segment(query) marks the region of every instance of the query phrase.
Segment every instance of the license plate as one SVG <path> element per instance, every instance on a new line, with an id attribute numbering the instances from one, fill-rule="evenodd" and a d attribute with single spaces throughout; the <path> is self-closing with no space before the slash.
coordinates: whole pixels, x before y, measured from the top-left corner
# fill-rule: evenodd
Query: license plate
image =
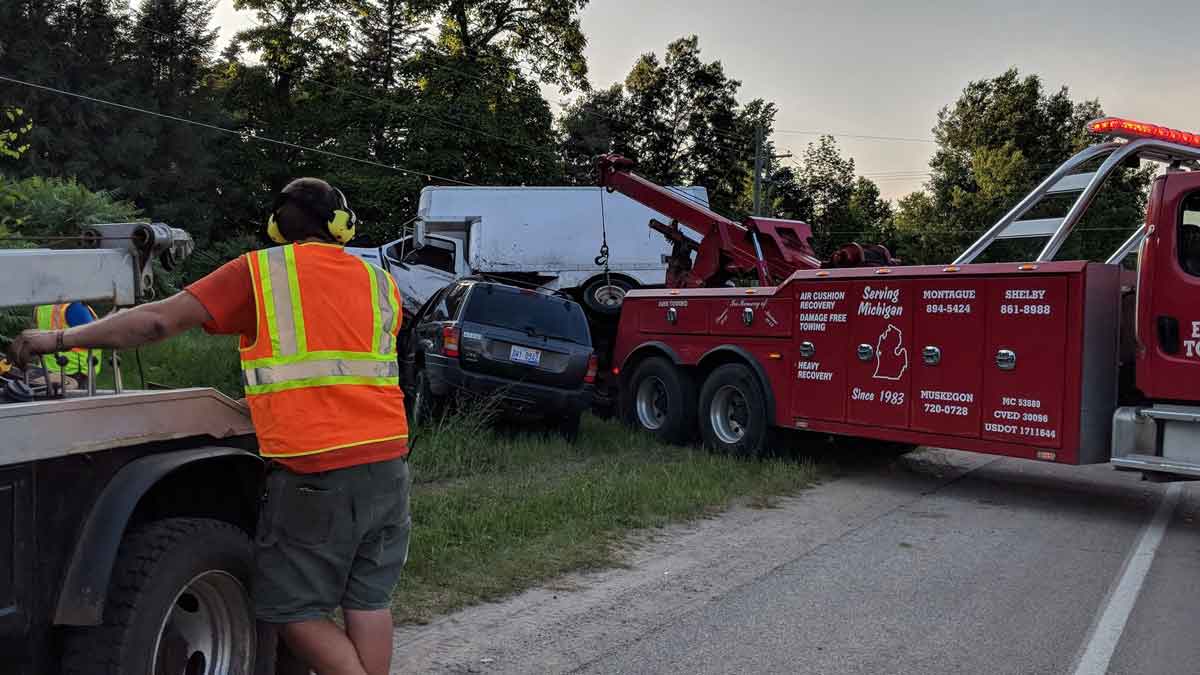
<path id="1" fill-rule="evenodd" d="M 541 350 L 531 349 L 513 345 L 510 351 L 510 361 L 532 365 L 538 365 L 542 354 Z"/>

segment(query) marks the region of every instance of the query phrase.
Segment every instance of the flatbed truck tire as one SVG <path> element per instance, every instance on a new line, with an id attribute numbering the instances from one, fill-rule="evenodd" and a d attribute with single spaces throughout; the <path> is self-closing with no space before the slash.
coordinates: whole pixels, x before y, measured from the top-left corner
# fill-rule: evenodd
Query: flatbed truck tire
<path id="1" fill-rule="evenodd" d="M 263 662 L 256 663 L 258 635 L 249 591 L 253 567 L 253 549 L 250 537 L 239 527 L 222 521 L 202 518 L 168 518 L 152 522 L 124 536 L 109 587 L 102 626 L 69 629 L 64 636 L 63 675 L 119 675 L 167 673 L 245 675 L 263 672 Z"/>
<path id="2" fill-rule="evenodd" d="M 747 366 L 737 363 L 728 363 L 713 370 L 705 380 L 701 389 L 698 414 L 701 433 L 705 446 L 721 454 L 747 458 L 764 456 L 768 448 L 771 432 L 767 411 L 766 396 L 756 374 Z"/>
<path id="3" fill-rule="evenodd" d="M 656 356 L 645 359 L 637 366 L 629 380 L 622 405 L 623 418 L 628 425 L 651 433 L 661 442 L 673 444 L 684 444 L 694 439 L 696 426 L 696 388 L 691 374 L 679 368 L 666 358 Z"/>

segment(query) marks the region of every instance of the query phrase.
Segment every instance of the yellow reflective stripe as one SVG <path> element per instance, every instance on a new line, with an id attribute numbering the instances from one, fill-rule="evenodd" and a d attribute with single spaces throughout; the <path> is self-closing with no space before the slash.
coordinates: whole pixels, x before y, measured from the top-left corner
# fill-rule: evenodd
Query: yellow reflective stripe
<path id="1" fill-rule="evenodd" d="M 272 393 L 300 388 L 324 386 L 347 385 L 362 385 L 395 387 L 399 384 L 397 376 L 385 377 L 339 376 L 329 376 L 287 381 L 271 384 L 245 387 L 245 394 L 249 396 Z"/>
<path id="2" fill-rule="evenodd" d="M 311 360 L 338 359 L 342 360 L 394 362 L 395 355 L 374 354 L 369 352 L 355 352 L 327 350 L 310 352 L 282 357 L 266 357 L 258 359 L 243 361 L 241 365 L 242 369 L 255 368 L 266 366 L 286 365 Z"/>
<path id="3" fill-rule="evenodd" d="M 278 351 L 273 352 L 273 356 L 284 356 L 298 353 L 295 322 L 293 316 L 294 303 L 289 281 L 286 253 L 290 246 L 267 249 L 268 274 L 273 305 L 275 312 L 275 322 L 273 326 L 277 334 Z"/>
<path id="4" fill-rule="evenodd" d="M 398 287 L 391 275 L 385 272 L 384 277 L 388 283 L 388 290 L 386 294 L 387 299 L 392 308 L 394 317 L 391 325 L 389 329 L 390 334 L 395 335 L 399 332 L 402 315 L 402 307 L 397 299 L 399 295 Z M 392 291 L 395 291 L 394 296 Z"/>
<path id="5" fill-rule="evenodd" d="M 295 246 L 288 246 L 284 248 L 285 263 L 288 279 L 288 284 L 291 297 L 292 317 L 297 353 L 302 353 L 307 351 L 306 333 L 305 329 L 295 256 Z"/>
<path id="6" fill-rule="evenodd" d="M 372 340 L 372 351 L 375 353 L 381 353 L 381 337 L 383 323 L 381 313 L 381 306 L 379 300 L 379 293 L 378 280 L 374 270 L 370 264 L 363 260 L 362 262 L 368 274 L 371 292 L 372 314 L 373 319 Z"/>
<path id="7" fill-rule="evenodd" d="M 54 320 L 54 305 L 42 305 L 35 308 L 37 328 L 40 330 L 50 330 L 54 328 L 53 322 Z"/>
<path id="8" fill-rule="evenodd" d="M 295 363 L 243 369 L 243 383 L 248 386 L 259 386 L 297 380 L 308 380 L 321 377 L 355 376 L 366 377 L 399 377 L 399 365 L 394 361 L 362 361 L 330 359 L 331 360 L 307 360 Z"/>
<path id="9" fill-rule="evenodd" d="M 293 457 L 310 455 L 364 445 L 408 438 L 408 433 L 341 444 L 320 449 L 291 453 L 277 453 L 264 451 L 259 454 L 268 457 Z"/>
<path id="10" fill-rule="evenodd" d="M 281 350 L 277 325 L 276 309 L 274 300 L 268 255 L 268 250 L 261 250 L 257 252 L 259 273 L 261 284 L 261 298 L 264 305 L 264 311 L 268 325 L 268 335 L 270 339 L 272 354 L 279 355 Z"/>

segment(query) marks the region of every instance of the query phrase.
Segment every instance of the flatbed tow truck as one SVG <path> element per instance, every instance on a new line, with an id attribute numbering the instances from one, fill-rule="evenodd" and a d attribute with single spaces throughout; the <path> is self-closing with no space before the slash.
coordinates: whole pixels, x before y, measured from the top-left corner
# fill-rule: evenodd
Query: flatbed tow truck
<path id="1" fill-rule="evenodd" d="M 1068 464 L 1106 462 L 1159 480 L 1200 479 L 1200 135 L 1125 119 L 1105 118 L 1088 124 L 1089 131 L 1114 139 L 1088 147 L 1062 164 L 951 263 L 943 265 L 831 268 L 808 256 L 783 256 L 758 244 L 765 232 L 753 219 L 742 225 L 698 209 L 630 172 L 628 163 L 612 157 L 601 159 L 601 183 L 675 217 L 711 223 L 736 250 L 714 243 L 721 265 L 702 264 L 710 276 L 665 290 L 634 290 L 625 299 L 612 360 L 621 382 L 623 416 L 667 441 L 684 442 L 699 436 L 713 449 L 743 456 L 768 451 L 772 431 L 791 429 L 914 445 L 928 445 Z M 1167 170 L 1154 180 L 1145 221 L 1103 262 L 1054 260 L 1108 177 L 1119 168 L 1143 161 L 1163 162 Z M 997 239 L 1043 239 L 1044 245 L 1032 261 L 974 263 Z M 1078 195 L 1062 218 L 1022 218 L 1056 195 Z M 728 287 L 729 271 L 758 269 L 759 288 Z M 1121 265 L 1136 250 L 1136 272 Z M 658 200 L 674 201 L 672 211 Z"/>
<path id="2" fill-rule="evenodd" d="M 248 593 L 262 467 L 246 407 L 215 390 L 206 388 L 142 391 L 124 390 L 114 358 L 115 389 L 99 392 L 91 376 L 86 390 L 64 392 L 37 377 L 0 377 L 0 626 L 0 672 L 5 675 L 86 674 L 243 674 L 271 671 L 265 655 L 274 638 L 257 630 Z M 192 240 L 185 232 L 159 224 L 114 224 L 89 227 L 84 234 L 89 247 L 78 250 L 0 250 L 0 307 L 16 307 L 81 300 L 131 306 L 152 291 L 152 261 L 175 262 L 191 252 Z"/>

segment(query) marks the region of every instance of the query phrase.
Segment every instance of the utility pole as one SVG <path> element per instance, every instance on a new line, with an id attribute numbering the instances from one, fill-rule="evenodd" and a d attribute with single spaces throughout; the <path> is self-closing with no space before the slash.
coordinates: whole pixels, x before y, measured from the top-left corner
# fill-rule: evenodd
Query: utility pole
<path id="1" fill-rule="evenodd" d="M 764 180 L 762 175 L 767 159 L 779 159 L 791 157 L 792 153 L 766 155 L 764 144 L 764 126 L 760 123 L 756 125 L 754 173 L 753 182 L 753 215 L 758 216 L 762 215 L 763 187 Z"/>

